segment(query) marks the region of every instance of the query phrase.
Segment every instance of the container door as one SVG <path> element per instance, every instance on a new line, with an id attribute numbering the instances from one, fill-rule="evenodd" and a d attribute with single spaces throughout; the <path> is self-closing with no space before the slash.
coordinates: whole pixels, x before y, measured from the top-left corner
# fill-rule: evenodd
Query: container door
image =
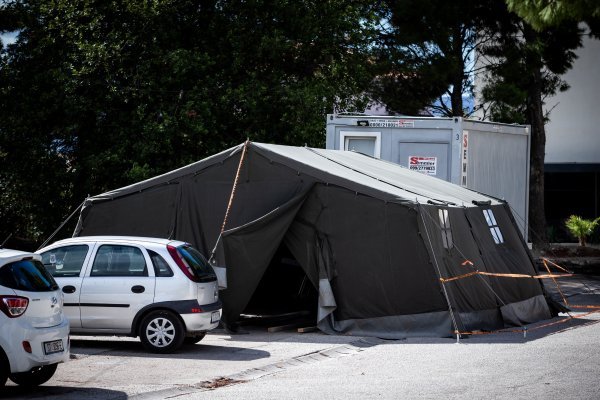
<path id="1" fill-rule="evenodd" d="M 405 142 L 399 142 L 399 158 L 398 163 L 412 170 L 419 172 L 445 180 L 450 182 L 449 167 L 449 157 L 450 145 L 446 143 Z"/>

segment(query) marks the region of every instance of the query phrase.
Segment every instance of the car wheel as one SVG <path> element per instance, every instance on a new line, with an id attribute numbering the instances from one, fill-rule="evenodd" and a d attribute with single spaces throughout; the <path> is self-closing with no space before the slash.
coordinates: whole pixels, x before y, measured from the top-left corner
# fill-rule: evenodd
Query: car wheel
<path id="1" fill-rule="evenodd" d="M 168 311 L 160 310 L 149 313 L 142 321 L 140 329 L 140 338 L 143 345 L 150 351 L 158 353 L 169 353 L 178 349 L 182 344 L 185 337 L 185 330 L 182 322 L 172 313 Z"/>
<path id="2" fill-rule="evenodd" d="M 31 387 L 40 385 L 48 381 L 54 374 L 57 368 L 57 364 L 51 364 L 33 368 L 33 369 L 27 372 L 17 373 L 9 375 L 10 380 L 19 385 Z"/>
<path id="3" fill-rule="evenodd" d="M 194 336 L 189 336 L 185 337 L 184 342 L 184 343 L 188 345 L 192 345 L 197 343 L 201 341 L 206 335 L 206 333 L 202 333 Z"/>
<path id="4" fill-rule="evenodd" d="M 10 366 L 7 359 L 1 353 L 1 349 L 0 351 L 0 388 L 4 386 L 10 372 Z"/>

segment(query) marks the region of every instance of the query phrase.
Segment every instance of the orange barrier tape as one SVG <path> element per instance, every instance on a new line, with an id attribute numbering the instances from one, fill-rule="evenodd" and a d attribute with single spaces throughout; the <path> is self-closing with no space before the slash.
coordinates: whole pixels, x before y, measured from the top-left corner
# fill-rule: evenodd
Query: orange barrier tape
<path id="1" fill-rule="evenodd" d="M 551 264 L 561 270 L 567 273 L 571 273 L 571 271 L 569 271 L 557 264 L 546 258 L 542 258 L 543 263 L 547 266 L 546 263 L 547 262 Z"/>
<path id="2" fill-rule="evenodd" d="M 457 280 L 462 279 L 476 275 L 480 275 L 497 277 L 518 278 L 543 279 L 562 277 L 568 277 L 574 274 L 558 274 L 560 275 L 552 274 L 534 275 L 518 274 L 496 273 L 485 272 L 477 270 L 473 272 L 449 278 L 440 278 L 440 281 L 444 283 Z"/>
<path id="3" fill-rule="evenodd" d="M 557 280 L 553 278 L 552 279 L 565 305 L 568 306 L 568 302 L 565 296 L 562 291 L 560 286 Z M 544 267 L 545 267 L 549 274 L 551 274 L 550 267 L 549 269 L 547 262 L 549 261 L 548 260 L 544 258 L 542 259 L 543 263 Z M 562 270 L 562 267 L 558 267 L 561 268 Z"/>
<path id="4" fill-rule="evenodd" d="M 591 309 L 599 309 L 600 311 L 600 305 L 569 305 L 570 308 L 574 308 Z"/>
<path id="5" fill-rule="evenodd" d="M 477 275 L 479 271 L 474 271 L 476 272 L 473 272 L 465 274 L 450 278 L 440 278 L 440 281 L 446 283 L 444 282 L 448 282 L 461 279 L 475 275 Z"/>

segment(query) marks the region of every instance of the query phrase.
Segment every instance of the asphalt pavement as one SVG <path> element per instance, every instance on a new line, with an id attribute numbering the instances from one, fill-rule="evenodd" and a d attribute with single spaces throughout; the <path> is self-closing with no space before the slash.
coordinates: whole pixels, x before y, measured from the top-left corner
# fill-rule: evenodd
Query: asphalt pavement
<path id="1" fill-rule="evenodd" d="M 30 391 L 8 384 L 3 396 L 12 399 L 133 399 L 140 400 L 163 399 L 323 399 L 460 399 L 600 399 L 600 349 L 597 342 L 600 337 L 600 312 L 592 308 L 573 308 L 571 315 L 563 314 L 551 320 L 529 325 L 526 331 L 519 328 L 491 334 L 474 335 L 458 341 L 454 338 L 416 338 L 393 341 L 370 338 L 326 335 L 318 332 L 299 334 L 292 331 L 268 333 L 265 328 L 249 327 L 249 334 L 231 335 L 223 331 L 214 331 L 198 344 L 186 347 L 172 355 L 147 354 L 137 339 L 130 338 L 72 337 L 71 362 L 60 365 L 55 377 L 42 387 Z M 600 280 L 596 278 L 562 279 L 561 291 L 571 305 L 600 305 Z M 548 282 L 548 290 L 556 296 L 561 294 Z"/>

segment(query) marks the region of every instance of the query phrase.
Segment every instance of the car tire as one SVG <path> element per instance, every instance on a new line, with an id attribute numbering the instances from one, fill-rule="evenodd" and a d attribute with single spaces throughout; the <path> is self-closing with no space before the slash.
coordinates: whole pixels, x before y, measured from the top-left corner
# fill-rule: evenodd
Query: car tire
<path id="1" fill-rule="evenodd" d="M 0 388 L 2 388 L 5 384 L 8 377 L 10 373 L 10 366 L 8 361 L 2 352 L 2 350 L 0 350 Z"/>
<path id="2" fill-rule="evenodd" d="M 186 336 L 184 339 L 184 343 L 188 345 L 192 345 L 197 343 L 201 341 L 206 335 L 206 333 L 202 333 L 194 336 Z"/>
<path id="3" fill-rule="evenodd" d="M 52 378 L 57 369 L 58 364 L 50 364 L 36 367 L 27 372 L 17 373 L 9 375 L 10 380 L 19 385 L 29 387 L 38 386 L 46 382 Z"/>
<path id="4" fill-rule="evenodd" d="M 183 324 L 176 315 L 171 312 L 163 310 L 158 310 L 150 313 L 143 318 L 140 326 L 139 335 L 142 343 L 147 350 L 157 353 L 170 353 L 178 349 L 182 345 L 185 338 L 185 329 Z"/>

